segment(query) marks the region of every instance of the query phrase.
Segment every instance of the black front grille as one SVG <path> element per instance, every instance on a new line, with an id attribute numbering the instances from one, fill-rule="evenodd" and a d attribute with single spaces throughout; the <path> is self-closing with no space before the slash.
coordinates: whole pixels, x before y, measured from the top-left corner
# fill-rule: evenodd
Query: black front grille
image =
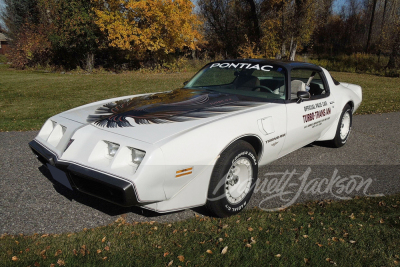
<path id="1" fill-rule="evenodd" d="M 69 175 L 78 190 L 91 195 L 101 198 L 114 203 L 121 204 L 125 202 L 125 196 L 124 198 L 125 193 L 123 189 L 116 187 L 112 185 L 103 183 L 93 179 L 77 174 L 70 172 Z"/>

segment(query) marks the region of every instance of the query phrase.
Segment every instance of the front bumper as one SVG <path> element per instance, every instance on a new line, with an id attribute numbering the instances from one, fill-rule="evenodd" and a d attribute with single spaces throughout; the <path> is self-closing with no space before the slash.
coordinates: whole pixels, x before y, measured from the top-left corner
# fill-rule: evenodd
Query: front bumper
<path id="1" fill-rule="evenodd" d="M 75 163 L 60 161 L 57 155 L 35 140 L 34 140 L 29 143 L 31 149 L 41 163 L 45 166 L 49 164 L 65 172 L 72 187 L 79 191 L 105 200 L 121 206 L 128 207 L 143 204 L 149 204 L 147 203 L 139 203 L 134 185 L 130 182 L 96 170 L 90 169 Z"/>

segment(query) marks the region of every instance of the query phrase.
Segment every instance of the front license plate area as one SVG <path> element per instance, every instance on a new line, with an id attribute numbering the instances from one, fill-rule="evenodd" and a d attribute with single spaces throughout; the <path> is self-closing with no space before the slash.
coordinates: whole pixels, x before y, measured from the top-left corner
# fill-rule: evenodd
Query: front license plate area
<path id="1" fill-rule="evenodd" d="M 64 172 L 49 164 L 47 164 L 47 166 L 54 180 L 55 180 L 60 183 L 66 187 L 71 190 L 73 190 L 73 189 L 65 172 Z"/>

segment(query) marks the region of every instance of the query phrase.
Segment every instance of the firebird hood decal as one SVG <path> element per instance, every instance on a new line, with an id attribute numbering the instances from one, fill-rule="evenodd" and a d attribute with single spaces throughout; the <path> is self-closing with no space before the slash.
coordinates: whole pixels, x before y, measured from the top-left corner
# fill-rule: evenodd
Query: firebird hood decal
<path id="1" fill-rule="evenodd" d="M 182 89 L 176 89 L 176 90 L 168 92 L 136 97 L 110 103 L 98 108 L 93 115 L 88 115 L 87 122 L 103 127 L 111 128 L 122 127 L 133 127 L 132 123 L 141 124 L 158 124 L 176 122 L 181 122 L 209 117 L 240 110 L 244 108 L 257 106 L 266 103 L 260 102 L 255 102 L 250 98 L 242 96 L 200 90 Z"/>

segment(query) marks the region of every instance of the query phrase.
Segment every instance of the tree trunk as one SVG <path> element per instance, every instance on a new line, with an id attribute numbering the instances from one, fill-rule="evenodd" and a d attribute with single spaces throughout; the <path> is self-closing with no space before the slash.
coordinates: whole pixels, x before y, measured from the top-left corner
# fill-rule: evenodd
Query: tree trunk
<path id="1" fill-rule="evenodd" d="M 94 53 L 90 52 L 89 51 L 86 55 L 85 70 L 88 72 L 92 72 L 94 67 Z"/>
<path id="2" fill-rule="evenodd" d="M 297 41 L 293 41 L 292 39 L 291 47 L 290 51 L 289 58 L 290 61 L 294 61 L 295 59 L 296 52 L 297 48 Z"/>
<path id="3" fill-rule="evenodd" d="M 255 39 L 255 43 L 256 41 L 257 45 L 259 44 L 261 35 L 259 25 L 258 18 L 257 14 L 256 7 L 254 0 L 246 0 L 250 6 L 252 19 L 253 19 L 253 32 Z"/>
<path id="4" fill-rule="evenodd" d="M 367 42 L 365 52 L 368 53 L 369 49 L 371 36 L 373 23 L 374 22 L 374 18 L 376 6 L 377 0 L 373 0 L 373 4 L 372 11 L 371 19 L 369 27 Z"/>

